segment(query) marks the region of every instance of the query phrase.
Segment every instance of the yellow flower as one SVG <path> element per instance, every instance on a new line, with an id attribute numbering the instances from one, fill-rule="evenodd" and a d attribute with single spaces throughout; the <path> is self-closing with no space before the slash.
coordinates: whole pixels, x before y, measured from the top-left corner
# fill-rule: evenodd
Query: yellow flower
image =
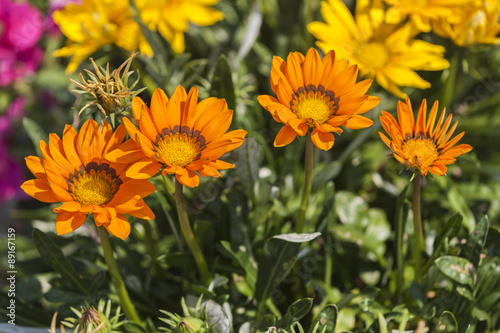
<path id="1" fill-rule="evenodd" d="M 209 26 L 223 19 L 223 13 L 211 7 L 216 4 L 219 0 L 136 0 L 137 5 L 142 19 L 150 30 L 157 31 L 168 41 L 175 52 L 180 53 L 185 50 L 184 34 L 188 29 L 188 25 L 190 22 L 200 26 Z"/>
<path id="2" fill-rule="evenodd" d="M 398 122 L 390 113 L 383 111 L 380 117 L 381 123 L 390 138 L 386 137 L 383 133 L 379 132 L 381 139 L 391 150 L 394 156 L 397 160 L 408 168 L 419 170 L 420 173 L 425 176 L 429 172 L 439 176 L 444 175 L 447 170 L 446 166 L 455 162 L 457 157 L 472 150 L 471 146 L 467 144 L 454 145 L 463 137 L 464 131 L 453 138 L 451 138 L 458 124 L 458 120 L 449 130 L 452 118 L 451 114 L 445 119 L 445 108 L 442 112 L 437 123 L 435 125 L 438 109 L 438 101 L 435 102 L 427 120 L 427 106 L 425 98 L 418 111 L 417 121 L 415 122 L 410 100 L 407 98 L 405 103 L 399 101 L 397 106 Z"/>
<path id="3" fill-rule="evenodd" d="M 356 84 L 357 74 L 357 67 L 346 61 L 339 61 L 333 51 L 328 52 L 322 61 L 315 49 L 311 48 L 305 56 L 298 52 L 290 53 L 286 62 L 279 57 L 274 57 L 271 72 L 271 88 L 279 99 L 266 95 L 258 96 L 259 103 L 270 112 L 275 120 L 286 124 L 281 129 L 276 137 L 274 145 L 280 147 L 291 143 L 297 135 L 304 136 L 312 128 L 311 139 L 318 148 L 325 150 L 332 148 L 335 138 L 333 133 L 342 133 L 340 126 L 353 129 L 367 128 L 374 123 L 361 115 L 375 107 L 381 100 L 377 97 L 365 95 L 371 84 L 372 80 L 366 80 Z"/>
<path id="4" fill-rule="evenodd" d="M 348 9 L 341 0 L 322 1 L 321 12 L 326 23 L 313 22 L 308 25 L 308 29 L 318 40 L 317 45 L 324 52 L 334 49 L 340 59 L 347 59 L 354 64 L 358 65 L 361 75 L 373 78 L 384 88 L 399 97 L 406 97 L 405 93 L 399 88 L 403 86 L 425 89 L 430 87 L 430 83 L 422 79 L 415 71 L 420 70 L 441 70 L 449 67 L 448 61 L 443 58 L 444 48 L 421 40 L 413 39 L 416 33 L 410 24 L 401 25 L 388 25 L 383 22 L 383 11 L 377 8 L 372 8 L 365 6 L 366 2 L 359 1 L 356 10 L 356 21 L 352 16 Z"/>
<path id="5" fill-rule="evenodd" d="M 496 36 L 500 33 L 500 2 L 497 0 L 479 0 L 457 9 L 459 20 L 454 22 L 445 17 L 433 22 L 433 31 L 437 34 L 444 37 L 452 39 L 458 46 L 467 46 L 475 44 L 500 44 L 500 38 Z"/>
<path id="6" fill-rule="evenodd" d="M 80 63 L 90 55 L 101 47 L 110 44 L 114 44 L 128 51 L 133 51 L 139 48 L 140 52 L 145 55 L 152 56 L 153 52 L 150 46 L 141 32 L 140 27 L 137 22 L 133 19 L 128 0 L 83 0 L 81 4 L 69 4 L 62 9 L 54 12 L 53 17 L 54 21 L 60 28 L 62 32 L 68 39 L 68 45 L 54 52 L 54 56 L 61 57 L 73 56 L 67 68 L 67 74 L 75 71 Z"/>
<path id="7" fill-rule="evenodd" d="M 134 97 L 132 104 L 133 115 L 139 129 L 127 118 L 123 118 L 124 123 L 131 138 L 117 149 L 105 157 L 114 162 L 127 163 L 142 155 L 142 159 L 127 171 L 132 174 L 148 178 L 155 174 L 163 167 L 162 174 L 175 174 L 178 181 L 187 187 L 196 187 L 199 183 L 199 175 L 206 177 L 211 176 L 222 177 L 218 171 L 234 167 L 235 166 L 219 159 L 224 154 L 235 149 L 241 145 L 247 132 L 243 130 L 235 130 L 226 133 L 231 123 L 233 111 L 228 109 L 226 100 L 211 97 L 198 102 L 198 90 L 195 86 L 187 94 L 183 86 L 178 86 L 169 100 L 162 89 L 157 89 L 153 95 L 149 109 L 140 98 Z"/>
<path id="8" fill-rule="evenodd" d="M 144 179 L 134 179 L 134 174 L 128 171 L 138 159 L 129 159 L 127 163 L 112 163 L 104 157 L 124 141 L 126 131 L 124 125 L 120 125 L 113 134 L 110 123 L 105 122 L 102 128 L 93 120 L 88 120 L 82 126 L 79 133 L 67 124 L 61 140 L 57 134 L 51 134 L 48 144 L 41 140 L 40 147 L 43 157 L 30 156 L 26 158 L 27 166 L 36 178 L 25 182 L 21 187 L 27 194 L 40 201 L 48 203 L 63 202 L 61 206 L 54 208 L 54 212 L 58 214 L 56 220 L 56 230 L 59 235 L 66 234 L 80 227 L 84 222 L 88 214 L 93 214 L 97 226 L 103 225 L 112 235 L 124 239 L 130 234 L 130 225 L 124 214 L 148 220 L 154 219 L 155 215 L 145 203 L 143 198 L 155 191 L 155 186 Z"/>
<path id="9" fill-rule="evenodd" d="M 429 32 L 431 29 L 431 22 L 442 17 L 452 22 L 458 22 L 459 18 L 456 14 L 456 10 L 469 3 L 473 3 L 475 0 L 400 0 L 384 0 L 390 7 L 388 8 L 385 19 L 387 23 L 394 24 L 398 24 L 408 17 L 413 25 L 419 30 L 423 32 Z"/>

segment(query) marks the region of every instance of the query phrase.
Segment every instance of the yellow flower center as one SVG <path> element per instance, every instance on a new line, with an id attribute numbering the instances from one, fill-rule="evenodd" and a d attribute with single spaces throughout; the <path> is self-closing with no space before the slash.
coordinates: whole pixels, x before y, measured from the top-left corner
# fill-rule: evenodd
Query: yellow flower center
<path id="1" fill-rule="evenodd" d="M 167 164 L 184 167 L 195 160 L 199 156 L 200 150 L 200 143 L 196 137 L 191 134 L 181 133 L 178 132 L 167 135 L 157 142 L 157 146 L 156 150 L 160 158 L 168 162 Z"/>
<path id="2" fill-rule="evenodd" d="M 108 164 L 97 165 L 96 163 L 89 163 L 86 168 L 82 167 L 80 171 L 75 171 L 75 175 L 70 175 L 70 179 L 68 181 L 68 186 L 69 192 L 74 200 L 83 206 L 96 205 L 100 206 L 109 202 L 117 191 L 121 183 L 120 179 L 116 177 L 116 173 L 114 169 L 110 168 Z"/>
<path id="3" fill-rule="evenodd" d="M 373 74 L 372 71 L 379 69 L 386 65 L 390 58 L 390 54 L 388 49 L 383 43 L 379 42 L 373 42 L 361 45 L 355 55 L 356 55 L 360 66 Z"/>
<path id="4" fill-rule="evenodd" d="M 310 119 L 320 124 L 322 124 L 329 120 L 335 113 L 338 109 L 338 103 L 339 99 L 335 97 L 334 91 L 326 90 L 321 84 L 317 87 L 310 85 L 305 88 L 300 88 L 292 95 L 292 99 L 289 106 L 299 119 Z M 314 122 L 309 122 L 309 126 L 314 126 Z"/>
<path id="5" fill-rule="evenodd" d="M 439 155 L 436 145 L 433 140 L 425 137 L 418 137 L 416 138 L 412 138 L 407 141 L 403 143 L 402 150 L 404 157 L 407 162 L 409 166 L 419 169 L 430 166 L 436 159 Z"/>

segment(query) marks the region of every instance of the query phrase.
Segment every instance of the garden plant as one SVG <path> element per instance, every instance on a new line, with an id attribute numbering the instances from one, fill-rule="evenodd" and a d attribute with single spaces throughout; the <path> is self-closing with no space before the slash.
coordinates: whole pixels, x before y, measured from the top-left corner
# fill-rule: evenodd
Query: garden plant
<path id="1" fill-rule="evenodd" d="M 0 333 L 76 332 L 324 333 L 345 332 L 433 332 L 460 333 L 500 332 L 500 1 L 494 0 L 161 0 L 0 0 Z"/>

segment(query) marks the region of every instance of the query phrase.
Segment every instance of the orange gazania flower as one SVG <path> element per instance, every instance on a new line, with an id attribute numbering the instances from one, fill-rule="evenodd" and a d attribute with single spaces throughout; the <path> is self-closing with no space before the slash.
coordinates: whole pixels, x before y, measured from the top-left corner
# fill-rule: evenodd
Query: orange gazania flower
<path id="1" fill-rule="evenodd" d="M 203 100 L 198 103 L 198 89 L 194 86 L 187 95 L 183 86 L 178 86 L 169 100 L 163 90 L 157 89 L 153 94 L 150 109 L 139 97 L 134 97 L 132 104 L 133 116 L 140 129 L 135 126 L 129 119 L 123 117 L 124 123 L 131 138 L 115 151 L 110 153 L 107 158 L 113 161 L 122 162 L 128 162 L 138 156 L 142 155 L 142 159 L 133 167 L 127 171 L 148 178 L 155 174 L 163 167 L 162 174 L 175 174 L 178 181 L 189 187 L 196 187 L 199 183 L 199 175 L 206 177 L 210 176 L 221 177 L 219 170 L 235 167 L 231 164 L 218 159 L 224 154 L 233 150 L 241 145 L 247 132 L 243 130 L 236 130 L 226 133 L 231 123 L 233 111 L 229 110 L 225 100 L 212 97 Z"/>
<path id="2" fill-rule="evenodd" d="M 445 108 L 442 112 L 436 125 L 435 123 L 438 110 L 438 101 L 435 102 L 427 120 L 427 106 L 425 98 L 418 111 L 417 120 L 415 124 L 412 108 L 408 97 L 405 104 L 399 100 L 397 110 L 399 123 L 390 113 L 383 111 L 380 117 L 382 125 L 392 140 L 386 137 L 383 133 L 379 132 L 382 141 L 392 150 L 394 157 L 408 168 L 419 170 L 421 174 L 425 176 L 429 172 L 439 176 L 444 175 L 447 170 L 446 166 L 455 162 L 458 156 L 468 152 L 473 148 L 467 144 L 454 145 L 461 139 L 465 132 L 463 132 L 451 139 L 452 136 L 457 126 L 458 121 L 449 129 L 452 119 L 451 113 L 445 120 Z"/>
<path id="3" fill-rule="evenodd" d="M 265 94 L 258 97 L 261 106 L 270 112 L 275 120 L 285 124 L 276 136 L 274 144 L 277 147 L 285 146 L 293 141 L 297 135 L 303 136 L 307 134 L 309 128 L 312 129 L 311 137 L 314 144 L 320 149 L 329 150 L 333 145 L 335 139 L 333 133 L 342 133 L 340 126 L 352 129 L 366 128 L 374 124 L 371 120 L 360 115 L 374 108 L 381 100 L 377 97 L 365 95 L 371 84 L 372 80 L 367 80 L 356 83 L 358 70 L 356 65 L 349 65 L 349 61 L 338 61 L 333 50 L 327 53 L 322 61 L 316 49 L 311 48 L 304 57 L 301 53 L 297 52 L 290 53 L 285 62 L 282 58 L 275 56 L 272 63 L 271 78 L 271 87 L 277 98 Z"/>
<path id="4" fill-rule="evenodd" d="M 61 206 L 54 208 L 54 212 L 58 214 L 56 220 L 56 230 L 59 235 L 66 234 L 80 227 L 84 222 L 87 215 L 93 213 L 96 225 L 103 226 L 114 236 L 124 239 L 130 234 L 130 225 L 124 214 L 144 219 L 154 219 L 154 214 L 142 199 L 155 191 L 155 186 L 146 180 L 140 179 L 134 179 L 124 174 L 132 165 L 128 163 L 120 164 L 111 162 L 104 157 L 123 142 L 126 132 L 123 125 L 119 126 L 113 134 L 110 123 L 104 123 L 102 128 L 93 120 L 88 120 L 83 125 L 78 134 L 72 126 L 66 125 L 63 135 L 62 140 L 55 134 L 50 134 L 49 143 L 40 142 L 40 147 L 43 157 L 30 156 L 26 158 L 27 166 L 36 178 L 25 182 L 21 187 L 27 194 L 40 201 L 48 203 L 63 202 Z"/>

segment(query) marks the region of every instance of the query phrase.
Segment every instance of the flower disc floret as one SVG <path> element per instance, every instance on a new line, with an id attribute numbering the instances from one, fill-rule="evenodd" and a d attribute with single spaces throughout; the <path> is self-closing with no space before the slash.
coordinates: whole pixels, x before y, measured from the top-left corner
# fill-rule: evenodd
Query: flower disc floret
<path id="1" fill-rule="evenodd" d="M 231 123 L 233 111 L 229 110 L 225 100 L 211 97 L 198 102 L 198 89 L 194 86 L 187 94 L 183 86 L 178 86 L 169 100 L 162 89 L 157 89 L 153 94 L 150 109 L 140 98 L 135 97 L 132 102 L 133 117 L 139 129 L 128 119 L 124 117 L 124 123 L 131 138 L 118 149 L 106 157 L 112 161 L 126 160 L 131 156 L 142 156 L 140 162 L 128 172 L 138 173 L 142 178 L 148 178 L 160 171 L 164 174 L 174 174 L 180 183 L 189 187 L 196 187 L 199 183 L 199 176 L 206 177 L 210 176 L 221 177 L 220 171 L 235 166 L 219 159 L 226 153 L 233 150 L 243 143 L 247 131 L 241 130 L 227 131 Z"/>
<path id="2" fill-rule="evenodd" d="M 258 96 L 259 104 L 272 114 L 275 120 L 284 124 L 276 137 L 274 145 L 280 147 L 291 143 L 297 135 L 305 136 L 311 128 L 311 139 L 318 148 L 325 150 L 332 148 L 335 138 L 333 133 L 342 133 L 340 126 L 352 129 L 366 128 L 374 123 L 362 114 L 374 108 L 381 101 L 378 97 L 366 95 L 372 81 L 367 80 L 356 83 L 357 75 L 357 66 L 349 65 L 349 61 L 339 61 L 334 51 L 328 52 L 322 60 L 317 51 L 312 47 L 305 56 L 297 52 L 290 53 L 285 61 L 279 57 L 274 57 L 272 65 L 270 81 L 272 89 L 278 98 L 267 95 Z"/>
<path id="3" fill-rule="evenodd" d="M 200 154 L 200 144 L 197 139 L 185 133 L 178 133 L 167 135 L 157 143 L 157 151 L 159 156 L 166 164 L 183 167 L 194 161 Z"/>
<path id="4" fill-rule="evenodd" d="M 427 104 L 425 98 L 418 111 L 417 120 L 415 121 L 410 101 L 407 97 L 406 104 L 400 101 L 397 106 L 398 122 L 389 112 L 383 111 L 380 117 L 381 123 L 389 137 L 380 132 L 379 133 L 381 139 L 391 150 L 395 158 L 407 168 L 417 170 L 424 176 L 429 172 L 439 176 L 446 174 L 447 168 L 446 166 L 455 162 L 457 157 L 472 150 L 471 146 L 467 144 L 455 145 L 463 137 L 464 131 L 453 138 L 451 138 L 459 122 L 455 122 L 450 128 L 452 118 L 451 114 L 445 119 L 445 110 L 443 110 L 436 124 L 438 108 L 438 101 L 435 102 L 427 119 Z"/>
<path id="5" fill-rule="evenodd" d="M 56 214 L 56 230 L 59 235 L 66 234 L 82 226 L 88 214 L 93 214 L 96 225 L 105 227 L 112 235 L 124 239 L 130 234 L 130 225 L 125 214 L 144 219 L 154 219 L 154 214 L 142 199 L 155 191 L 155 186 L 144 179 L 138 179 L 130 170 L 138 161 L 137 156 L 129 157 L 126 161 L 114 162 L 108 160 L 104 157 L 114 150 L 123 142 L 126 132 L 125 128 L 122 124 L 113 132 L 111 125 L 106 122 L 101 126 L 93 120 L 88 120 L 82 126 L 79 133 L 72 127 L 67 124 L 62 139 L 55 134 L 51 134 L 48 144 L 41 140 L 40 147 L 43 157 L 30 156 L 26 158 L 27 166 L 36 178 L 26 181 L 21 187 L 27 194 L 40 201 L 50 203 L 63 202 L 60 206 L 53 209 Z"/>

